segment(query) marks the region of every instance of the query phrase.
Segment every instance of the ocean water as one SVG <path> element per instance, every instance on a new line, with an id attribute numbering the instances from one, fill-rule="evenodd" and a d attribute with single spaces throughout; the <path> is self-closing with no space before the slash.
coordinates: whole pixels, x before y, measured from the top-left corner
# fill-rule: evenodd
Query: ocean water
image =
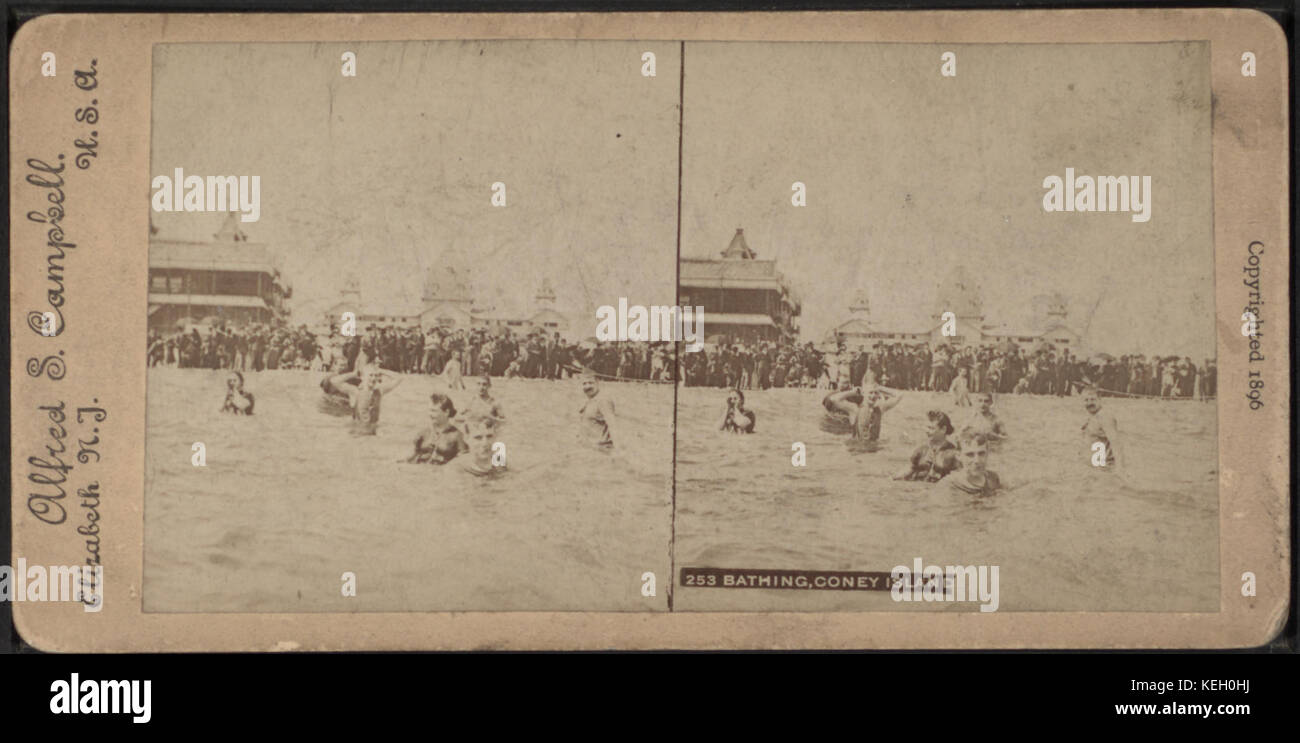
<path id="1" fill-rule="evenodd" d="M 220 416 L 225 373 L 157 367 L 149 371 L 143 605 L 150 612 L 257 612 L 535 610 L 666 611 L 671 544 L 674 566 L 881 571 L 922 558 L 926 565 L 998 565 L 1000 611 L 1217 611 L 1219 589 L 1216 415 L 1213 403 L 1102 399 L 1116 416 L 1133 464 L 1125 477 L 1087 465 L 1080 430 L 1086 415 L 1078 398 L 999 397 L 996 408 L 1013 437 L 992 453 L 989 465 L 1012 490 L 984 499 L 954 494 L 947 485 L 892 481 L 922 439 L 925 412 L 935 406 L 954 414 L 950 396 L 912 392 L 884 417 L 879 450 L 864 451 L 825 423 L 820 390 L 750 391 L 746 401 L 758 414 L 757 434 L 733 437 L 713 430 L 725 391 L 679 388 L 676 445 L 676 514 L 673 510 L 673 389 L 669 384 L 605 383 L 600 394 L 613 400 L 626 423 L 613 453 L 591 450 L 577 439 L 577 412 L 584 400 L 578 381 L 495 380 L 493 392 L 509 421 L 498 437 L 507 447 L 509 471 L 499 478 L 475 478 L 456 468 L 403 464 L 439 380 L 412 375 L 386 397 L 377 437 L 351 437 L 347 421 L 318 411 L 320 372 L 278 371 L 246 375 L 258 402 L 254 417 Z M 675 587 L 674 608 L 680 611 L 727 610 L 974 611 L 977 604 L 896 603 L 885 593 Z M 806 444 L 807 467 L 791 466 L 793 442 Z M 207 467 L 191 466 L 191 444 L 206 445 Z M 341 596 L 342 573 L 356 574 L 356 597 Z M 656 597 L 641 595 L 641 575 L 656 574 Z M 452 399 L 463 405 L 472 391 L 455 391 Z"/>
<path id="2" fill-rule="evenodd" d="M 954 494 L 947 484 L 892 481 L 924 439 L 925 412 L 938 407 L 960 421 L 950 395 L 911 391 L 884 417 L 879 451 L 867 452 L 849 445 L 847 436 L 826 430 L 821 400 L 826 391 L 791 389 L 746 392 L 747 407 L 757 412 L 756 434 L 723 436 L 714 429 L 726 391 L 683 387 L 678 399 L 675 566 L 782 569 L 888 571 L 920 557 L 926 565 L 999 565 L 999 610 L 1217 611 L 1219 597 L 1217 423 L 1214 403 L 1102 399 L 1103 408 L 1114 413 L 1133 466 L 1123 478 L 1087 463 L 1080 429 L 1087 416 L 1079 397 L 1000 396 L 994 407 L 1012 436 L 990 455 L 989 466 L 1013 490 L 986 498 Z M 675 610 L 868 610 L 973 611 L 978 604 L 893 602 L 889 593 L 678 587 Z M 807 467 L 792 466 L 792 443 L 807 446 Z"/>
<path id="3" fill-rule="evenodd" d="M 430 377 L 409 376 L 385 398 L 377 436 L 351 437 L 347 421 L 318 411 L 320 373 L 286 370 L 247 374 L 246 388 L 256 395 L 255 416 L 218 415 L 227 375 L 207 370 L 152 368 L 148 376 L 143 607 L 150 612 L 244 612 L 522 610 L 652 611 L 666 609 L 666 584 L 651 598 L 641 595 L 641 575 L 648 570 L 667 584 L 671 519 L 672 386 L 613 382 L 601 387 L 630 425 L 612 454 L 588 448 L 576 439 L 578 410 L 585 400 L 578 381 L 495 380 L 493 392 L 507 419 L 498 439 L 506 444 L 508 472 L 497 478 L 477 478 L 451 466 L 401 464 L 426 417 L 428 394 L 441 386 Z M 191 443 L 205 443 L 207 467 L 191 465 Z M 342 597 L 342 573 L 355 573 L 356 597 Z M 458 407 L 474 392 L 451 392 Z"/>

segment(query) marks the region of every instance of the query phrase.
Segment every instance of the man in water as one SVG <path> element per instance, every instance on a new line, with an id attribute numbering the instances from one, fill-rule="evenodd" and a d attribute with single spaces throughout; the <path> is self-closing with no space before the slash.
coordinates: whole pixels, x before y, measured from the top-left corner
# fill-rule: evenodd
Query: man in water
<path id="1" fill-rule="evenodd" d="M 501 422 L 505 420 L 499 404 L 491 396 L 491 378 L 485 374 L 479 377 L 477 381 L 477 396 L 467 404 L 464 413 L 467 418 L 472 416 L 485 415 L 491 416 Z"/>
<path id="2" fill-rule="evenodd" d="M 255 402 L 253 394 L 243 389 L 244 381 L 242 373 L 238 371 L 233 371 L 227 381 L 227 389 L 225 399 L 221 408 L 221 412 L 239 415 L 252 415 Z"/>
<path id="3" fill-rule="evenodd" d="M 468 440 L 467 449 L 471 456 L 462 458 L 461 467 L 471 474 L 482 477 L 497 474 L 505 470 L 505 465 L 496 466 L 492 460 L 496 436 L 497 419 L 487 415 L 469 416 L 465 424 L 465 435 Z"/>
<path id="4" fill-rule="evenodd" d="M 1000 419 L 993 410 L 993 394 L 985 392 L 980 394 L 977 399 L 979 407 L 971 416 L 966 427 L 983 434 L 990 443 L 1002 441 L 1007 438 L 1005 427 Z"/>
<path id="5" fill-rule="evenodd" d="M 987 470 L 988 451 L 987 440 L 983 434 L 967 428 L 958 435 L 959 457 L 961 464 L 961 470 L 946 480 L 955 491 L 966 494 L 981 496 L 992 495 L 1004 487 L 995 471 Z"/>
<path id="6" fill-rule="evenodd" d="M 582 422 L 581 430 L 588 441 L 603 449 L 613 448 L 613 442 L 610 427 L 615 418 L 614 404 L 610 399 L 599 397 L 599 383 L 594 375 L 586 375 L 582 381 L 582 388 L 587 399 L 579 411 L 580 418 Z"/>
<path id="7" fill-rule="evenodd" d="M 869 372 L 861 388 L 840 391 L 827 396 L 822 403 L 828 410 L 847 415 L 853 424 L 854 438 L 869 441 L 878 441 L 883 413 L 893 408 L 901 399 L 901 392 L 875 384 Z"/>
<path id="8" fill-rule="evenodd" d="M 957 469 L 959 465 L 956 448 L 948 439 L 954 429 L 948 416 L 940 410 L 932 410 L 927 413 L 928 425 L 926 430 L 927 442 L 916 449 L 912 455 L 907 468 L 893 478 L 897 480 L 906 480 L 936 482 Z"/>
<path id="9" fill-rule="evenodd" d="M 402 382 L 401 377 L 388 377 L 375 362 L 363 367 L 360 376 L 360 383 L 351 393 L 353 417 L 353 435 L 376 435 L 382 397 Z"/>
<path id="10" fill-rule="evenodd" d="M 1116 419 L 1111 413 L 1103 411 L 1100 405 L 1096 386 L 1087 386 L 1083 392 L 1083 404 L 1089 415 L 1082 427 L 1086 459 L 1090 464 L 1094 462 L 1095 444 L 1099 443 L 1104 447 L 1105 459 L 1105 466 L 1118 468 L 1124 461 L 1121 455 L 1119 443 L 1119 433 Z"/>
<path id="11" fill-rule="evenodd" d="M 719 430 L 726 432 L 739 433 L 753 433 L 755 429 L 756 417 L 755 413 L 745 408 L 744 394 L 738 389 L 733 389 L 728 396 L 726 406 L 718 425 Z"/>

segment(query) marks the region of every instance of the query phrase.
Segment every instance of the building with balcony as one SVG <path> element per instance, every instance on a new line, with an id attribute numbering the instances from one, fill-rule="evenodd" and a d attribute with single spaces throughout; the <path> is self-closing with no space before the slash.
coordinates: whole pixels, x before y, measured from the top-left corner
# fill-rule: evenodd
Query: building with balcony
<path id="1" fill-rule="evenodd" d="M 162 239 L 152 225 L 149 246 L 148 326 L 150 330 L 169 331 L 181 326 L 211 324 L 241 325 L 251 323 L 282 324 L 288 317 L 287 300 L 292 296 L 292 287 L 282 277 L 276 257 L 267 245 L 250 242 L 239 226 L 237 213 L 231 212 L 211 242 Z"/>
<path id="2" fill-rule="evenodd" d="M 680 263 L 678 301 L 681 306 L 704 307 L 704 329 L 708 342 L 747 343 L 759 340 L 796 341 L 801 306 L 799 300 L 777 268 L 775 260 L 760 260 L 747 243 L 743 230 L 738 228 L 727 248 L 720 253 L 720 259 L 683 258 Z"/>

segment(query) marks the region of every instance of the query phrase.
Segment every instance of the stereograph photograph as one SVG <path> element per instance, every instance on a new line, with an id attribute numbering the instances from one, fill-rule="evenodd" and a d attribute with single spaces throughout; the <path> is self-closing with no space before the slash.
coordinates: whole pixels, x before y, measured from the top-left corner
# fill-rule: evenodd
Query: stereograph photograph
<path id="1" fill-rule="evenodd" d="M 671 303 L 674 292 L 677 127 L 676 45 L 663 44 L 656 78 L 641 77 L 641 46 L 623 42 L 433 42 L 408 43 L 159 45 L 154 50 L 151 172 L 176 179 L 154 182 L 149 251 L 149 349 L 144 604 L 149 611 L 219 611 L 648 610 L 665 608 L 667 591 L 642 596 L 640 575 L 651 571 L 667 581 L 670 549 L 673 393 L 670 345 L 597 343 L 595 309 L 623 298 L 635 304 Z M 188 212 L 183 187 L 191 177 L 206 198 L 208 176 L 260 176 L 260 214 Z M 204 444 L 206 465 L 196 468 L 187 453 L 194 441 Z M 341 75 L 343 51 L 355 55 L 356 77 Z M 359 590 L 344 596 L 345 572 Z M 169 188 L 183 193 L 165 211 Z"/>
<path id="2" fill-rule="evenodd" d="M 685 360 L 686 382 L 678 397 L 676 559 L 678 566 L 742 569 L 889 572 L 899 564 L 999 566 L 1000 610 L 1216 611 L 1219 596 L 1209 45 L 1188 42 L 1134 45 L 688 44 L 685 57 L 682 303 L 704 304 L 711 345 Z M 676 607 L 689 610 L 974 609 L 977 604 L 899 603 L 886 591 L 717 590 L 699 579 L 677 592 Z M 1047 211 L 1049 178 L 1089 182 L 1091 211 Z M 729 394 L 748 412 L 751 436 L 718 436 L 718 418 Z M 947 52 L 954 76 L 936 75 Z"/>
<path id="3" fill-rule="evenodd" d="M 83 16 L 44 25 L 15 43 L 59 54 L 58 76 L 14 70 L 15 99 L 40 99 L 59 115 L 14 114 L 14 245 L 12 258 L 15 553 L 53 565 L 85 549 L 104 570 L 100 621 L 34 603 L 15 615 L 59 648 L 245 650 L 472 648 L 1212 647 L 1253 643 L 1285 613 L 1287 349 L 1286 214 L 1278 134 L 1286 132 L 1284 40 L 1251 14 L 1173 11 L 1147 14 L 881 14 L 619 15 L 270 17 L 244 27 L 236 17 L 134 16 L 110 33 Z M 44 253 L 46 194 L 81 245 Z M 57 454 L 57 439 L 76 435 L 81 449 Z M 111 297 L 92 277 L 116 276 Z"/>

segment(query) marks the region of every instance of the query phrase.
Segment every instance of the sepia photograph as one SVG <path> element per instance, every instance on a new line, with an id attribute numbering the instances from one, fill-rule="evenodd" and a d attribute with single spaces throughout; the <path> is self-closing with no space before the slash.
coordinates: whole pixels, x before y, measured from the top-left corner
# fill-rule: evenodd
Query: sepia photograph
<path id="1" fill-rule="evenodd" d="M 704 306 L 708 339 L 704 353 L 685 355 L 678 401 L 675 562 L 680 574 L 676 610 L 1218 611 L 1218 498 L 1209 62 L 1209 45 L 1189 42 L 1133 45 L 687 44 L 685 54 L 681 303 Z M 899 601 L 882 575 L 915 566 L 978 566 L 980 601 Z"/>
<path id="2" fill-rule="evenodd" d="M 158 612 L 663 610 L 667 590 L 643 594 L 643 573 L 669 578 L 673 392 L 672 345 L 596 340 L 596 308 L 623 300 L 644 306 L 674 295 L 678 127 L 677 44 L 661 44 L 656 77 L 641 76 L 643 46 L 625 42 L 433 42 L 352 44 L 162 44 L 154 47 L 149 304 L 144 606 Z"/>

